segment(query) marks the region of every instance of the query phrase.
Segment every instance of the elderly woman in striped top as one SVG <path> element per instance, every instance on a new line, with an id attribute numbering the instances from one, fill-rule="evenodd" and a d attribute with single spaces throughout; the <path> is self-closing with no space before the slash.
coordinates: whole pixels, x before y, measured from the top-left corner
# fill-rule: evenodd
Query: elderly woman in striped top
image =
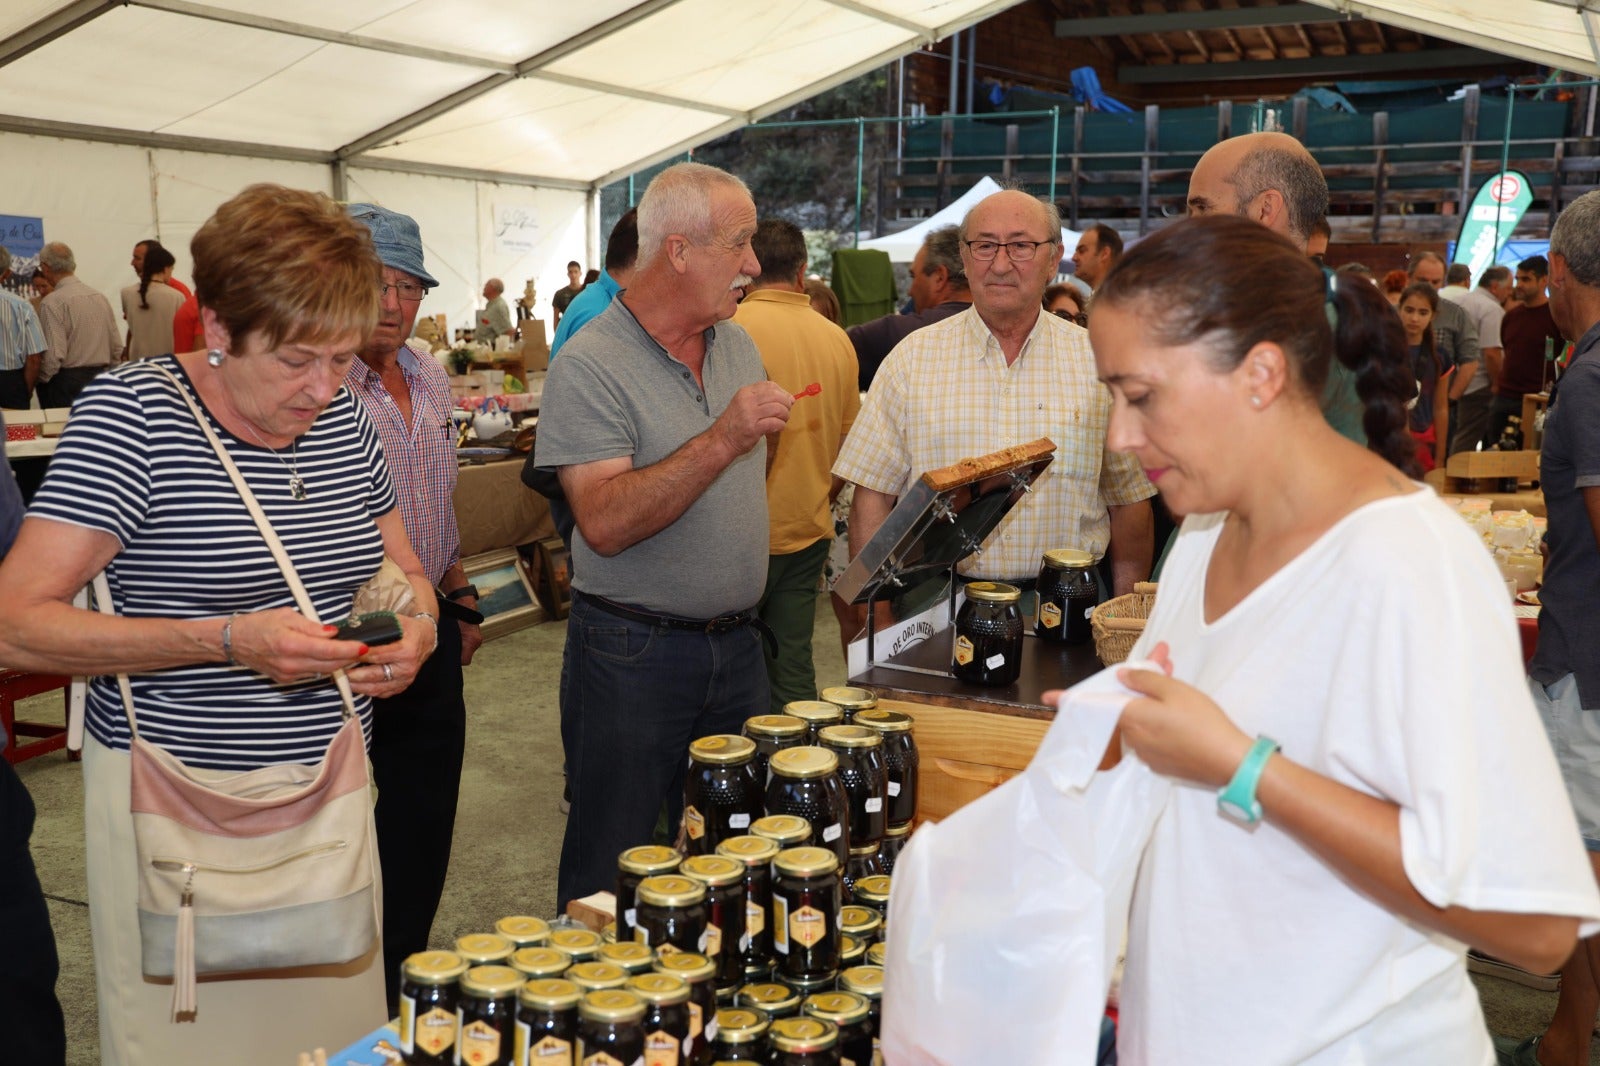
<path id="1" fill-rule="evenodd" d="M 342 723 L 342 700 L 329 674 L 344 669 L 370 736 L 370 698 L 403 691 L 437 641 L 435 598 L 407 539 L 376 432 L 343 384 L 347 369 L 377 320 L 381 271 L 367 231 L 327 196 L 256 184 L 221 206 L 192 240 L 195 280 L 208 349 L 126 365 L 98 378 L 80 398 L 12 552 L 0 568 L 0 595 L 9 619 L 0 630 L 0 661 L 13 668 L 83 675 L 129 674 L 141 735 L 197 768 L 237 771 L 320 758 Z M 347 965 L 208 983 L 198 1013 L 179 1024 L 167 1021 L 171 988 L 142 977 L 129 786 L 129 725 L 114 677 L 98 676 L 90 683 L 84 765 L 88 874 L 103 1063 L 199 1062 L 225 1048 L 229 1062 L 287 1062 L 308 1042 L 337 1046 L 385 1017 L 379 950 Z M 285 579 L 179 388 L 196 400 L 282 541 L 320 617 L 341 620 L 386 553 L 399 564 L 427 610 L 401 618 L 402 640 L 371 649 L 297 613 Z M 117 616 L 74 609 L 72 595 L 105 569 Z"/>

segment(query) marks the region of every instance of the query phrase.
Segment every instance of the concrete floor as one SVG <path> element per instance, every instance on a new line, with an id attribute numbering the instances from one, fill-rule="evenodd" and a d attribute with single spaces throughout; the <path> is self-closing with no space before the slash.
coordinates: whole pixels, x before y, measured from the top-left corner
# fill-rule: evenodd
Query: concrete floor
<path id="1" fill-rule="evenodd" d="M 484 930 L 499 916 L 520 913 L 550 916 L 555 900 L 555 869 L 565 822 L 557 807 L 562 787 L 557 695 L 565 623 L 546 623 L 504 636 L 484 646 L 467 674 L 468 740 L 456 844 L 450 874 L 434 929 L 434 942 L 443 947 L 462 934 Z M 99 1060 L 93 972 L 86 899 L 80 765 L 53 754 L 19 764 L 18 773 L 32 793 L 39 813 L 32 848 L 49 906 L 61 958 L 58 993 L 66 1015 L 70 1066 L 94 1066 Z M 1557 997 L 1492 978 L 1477 979 L 1491 1031 L 1517 1039 L 1543 1030 Z M 820 686 L 844 683 L 844 667 L 834 618 L 825 598 L 819 598 L 814 650 Z M 48 695 L 23 704 L 21 718 L 60 719 L 61 699 Z M 1600 1040 L 1589 1061 L 1600 1066 Z"/>

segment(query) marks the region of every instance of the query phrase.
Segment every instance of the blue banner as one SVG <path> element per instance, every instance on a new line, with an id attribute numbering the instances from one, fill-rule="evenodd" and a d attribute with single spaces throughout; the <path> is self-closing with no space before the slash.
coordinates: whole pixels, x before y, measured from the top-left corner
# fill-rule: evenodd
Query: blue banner
<path id="1" fill-rule="evenodd" d="M 42 218 L 20 216 L 0 215 L 0 242 L 10 253 L 13 259 L 13 269 L 20 274 L 29 274 L 45 241 Z M 18 269 L 25 263 L 28 269 Z"/>

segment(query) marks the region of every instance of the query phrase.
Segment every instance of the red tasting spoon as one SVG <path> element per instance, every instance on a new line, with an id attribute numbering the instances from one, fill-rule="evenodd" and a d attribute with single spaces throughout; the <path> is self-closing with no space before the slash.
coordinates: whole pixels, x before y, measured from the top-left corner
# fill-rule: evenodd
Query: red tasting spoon
<path id="1" fill-rule="evenodd" d="M 797 400 L 811 396 L 815 396 L 820 394 L 822 390 L 820 382 L 813 382 L 807 386 L 801 391 L 794 394 L 793 398 Z"/>

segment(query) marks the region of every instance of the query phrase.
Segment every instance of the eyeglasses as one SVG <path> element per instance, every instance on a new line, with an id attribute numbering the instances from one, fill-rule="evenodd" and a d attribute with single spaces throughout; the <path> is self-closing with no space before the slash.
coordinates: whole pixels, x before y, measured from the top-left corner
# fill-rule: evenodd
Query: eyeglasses
<path id="1" fill-rule="evenodd" d="M 380 300 L 386 297 L 391 290 L 395 291 L 400 299 L 406 301 L 420 301 L 426 294 L 427 290 L 425 286 L 413 281 L 401 281 L 393 283 L 382 283 L 379 290 Z"/>
<path id="2" fill-rule="evenodd" d="M 1072 322 L 1083 327 L 1087 326 L 1087 312 L 1071 312 L 1064 310 L 1053 310 L 1051 313 L 1062 319 Z"/>
<path id="3" fill-rule="evenodd" d="M 1038 247 L 1055 244 L 1053 240 L 999 242 L 984 240 L 964 242 L 974 259 L 981 261 L 989 261 L 995 258 L 1000 249 L 1004 248 L 1011 262 L 1025 262 L 1034 260 Z"/>

